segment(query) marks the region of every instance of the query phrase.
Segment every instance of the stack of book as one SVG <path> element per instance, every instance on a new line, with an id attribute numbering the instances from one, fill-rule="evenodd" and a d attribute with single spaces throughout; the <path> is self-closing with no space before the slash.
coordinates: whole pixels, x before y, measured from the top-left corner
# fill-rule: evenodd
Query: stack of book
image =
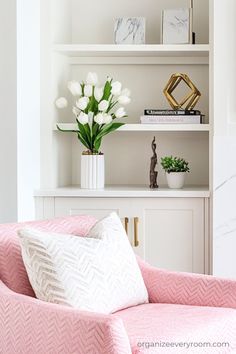
<path id="1" fill-rule="evenodd" d="M 150 109 L 145 109 L 144 111 L 144 115 L 140 117 L 140 119 L 142 124 L 202 124 L 203 122 L 203 116 L 200 111 L 196 110 L 170 110 Z"/>

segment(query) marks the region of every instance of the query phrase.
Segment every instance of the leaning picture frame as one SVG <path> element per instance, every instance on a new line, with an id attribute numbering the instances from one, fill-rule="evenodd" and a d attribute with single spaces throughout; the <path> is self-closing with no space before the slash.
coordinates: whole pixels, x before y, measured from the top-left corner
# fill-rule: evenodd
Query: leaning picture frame
<path id="1" fill-rule="evenodd" d="M 192 33 L 193 29 L 193 8 L 180 8 L 178 9 L 167 9 L 162 11 L 161 32 L 161 44 L 193 44 L 193 37 Z"/>
<path id="2" fill-rule="evenodd" d="M 115 44 L 145 44 L 145 35 L 146 19 L 143 17 L 131 17 L 127 18 L 116 18 L 115 20 L 114 33 L 114 40 Z"/>

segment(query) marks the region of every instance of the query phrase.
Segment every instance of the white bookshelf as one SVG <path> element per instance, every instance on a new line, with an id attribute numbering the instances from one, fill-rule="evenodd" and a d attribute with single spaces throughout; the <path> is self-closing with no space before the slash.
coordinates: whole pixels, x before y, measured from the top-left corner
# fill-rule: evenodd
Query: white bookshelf
<path id="1" fill-rule="evenodd" d="M 48 2 L 44 0 L 42 10 L 42 22 L 45 26 L 42 35 L 42 47 L 41 70 L 42 76 L 41 103 L 41 188 L 55 189 L 61 186 L 80 184 L 79 157 L 82 151 L 82 147 L 75 134 L 63 134 L 57 130 L 57 123 L 64 130 L 77 130 L 75 119 L 71 111 L 72 101 L 66 88 L 68 80 L 85 80 L 88 71 L 97 71 L 101 84 L 108 75 L 120 81 L 132 91 L 131 104 L 126 107 L 128 118 L 124 120 L 126 124 L 103 140 L 102 149 L 105 155 L 106 175 L 106 183 L 110 185 L 149 185 L 149 163 L 151 155 L 151 141 L 155 133 L 158 144 L 157 154 L 159 158 L 165 155 L 174 155 L 186 158 L 190 162 L 191 172 L 186 180 L 187 186 L 210 185 L 210 138 L 212 130 L 212 121 L 210 116 L 209 77 L 211 65 L 211 49 L 208 30 L 209 24 L 207 16 L 202 17 L 201 13 L 207 14 L 209 7 L 209 1 L 195 4 L 195 30 L 197 34 L 197 45 L 160 45 L 160 20 L 161 8 L 177 5 L 186 6 L 184 0 L 160 0 L 157 10 L 155 0 L 148 0 L 148 7 L 143 0 L 138 0 L 138 5 L 146 15 L 148 25 L 145 45 L 113 45 L 113 21 L 120 5 L 126 14 L 125 1 L 110 8 L 108 0 L 102 0 L 102 5 L 94 2 L 94 13 L 90 13 L 89 4 L 83 4 L 81 8 L 82 0 L 72 1 L 62 0 L 58 5 L 52 0 Z M 176 72 L 187 73 L 202 93 L 202 96 L 197 107 L 205 115 L 207 124 L 139 124 L 139 119 L 145 108 L 169 108 L 169 104 L 163 94 L 163 90 L 171 75 Z M 61 96 L 69 97 L 69 106 L 65 111 L 55 109 L 54 101 Z M 167 183 L 159 163 L 159 185 L 163 186 Z M 53 10 L 50 15 L 48 11 L 51 5 Z M 90 19 L 89 24 L 86 17 L 89 12 Z M 101 13 L 100 7 L 108 10 Z M 97 18 L 96 11 L 100 14 Z"/>
<path id="2" fill-rule="evenodd" d="M 35 192 L 36 212 L 37 218 L 51 218 L 69 215 L 90 214 L 98 218 L 105 217 L 110 211 L 116 211 L 123 221 L 128 219 L 128 234 L 132 245 L 134 240 L 134 221 L 138 218 L 139 245 L 135 248 L 135 252 L 152 264 L 161 268 L 202 273 L 209 273 L 209 235 L 211 195 L 212 165 L 213 102 L 212 87 L 213 56 L 212 43 L 209 44 L 209 27 L 211 23 L 209 11 L 212 15 L 212 0 L 194 1 L 194 28 L 197 44 L 193 45 L 160 45 L 161 10 L 167 8 L 186 7 L 186 0 L 136 0 L 134 12 L 133 5 L 125 0 L 111 3 L 109 0 L 93 1 L 93 11 L 91 11 L 91 3 L 80 0 L 41 0 L 41 6 L 41 110 L 41 125 L 40 129 L 41 143 L 40 188 Z M 77 130 L 77 125 L 72 112 L 73 101 L 67 90 L 67 83 L 71 80 L 84 81 L 89 71 L 97 72 L 101 86 L 108 75 L 131 90 L 131 104 L 125 107 L 128 117 L 124 119 L 125 126 L 103 138 L 101 149 L 105 157 L 105 188 L 101 190 L 86 190 L 80 188 L 80 156 L 84 149 L 78 139 L 76 134 L 59 132 L 56 127 L 58 123 L 63 130 Z M 186 73 L 201 92 L 202 96 L 196 108 L 205 115 L 205 124 L 139 124 L 139 118 L 145 109 L 170 109 L 169 105 L 162 91 L 173 73 Z M 146 45 L 115 45 L 113 38 L 114 18 L 121 16 L 137 15 L 146 17 Z M 165 174 L 161 167 L 160 158 L 169 155 L 183 157 L 190 163 L 190 169 L 183 189 L 175 190 L 166 187 L 167 182 Z M 158 189 L 153 190 L 149 188 L 150 159 L 152 155 L 151 144 L 154 135 L 156 137 L 158 161 Z M 67 97 L 69 104 L 65 110 L 58 110 L 55 106 L 56 99 L 62 96 Z M 177 94 L 179 98 L 186 96 L 186 89 L 182 86 Z"/>

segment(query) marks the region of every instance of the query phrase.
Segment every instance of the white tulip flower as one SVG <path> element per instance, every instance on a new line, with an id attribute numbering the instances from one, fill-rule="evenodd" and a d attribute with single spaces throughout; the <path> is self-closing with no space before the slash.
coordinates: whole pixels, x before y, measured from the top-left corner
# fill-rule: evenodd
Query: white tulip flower
<path id="1" fill-rule="evenodd" d="M 86 83 L 89 85 L 91 85 L 95 86 L 98 82 L 98 77 L 96 73 L 89 72 L 86 79 Z"/>
<path id="2" fill-rule="evenodd" d="M 120 82 L 116 81 L 117 82 L 114 82 L 110 85 L 112 86 L 111 93 L 112 95 L 117 96 L 121 94 L 121 92 L 122 84 Z"/>
<path id="3" fill-rule="evenodd" d="M 58 107 L 56 108 L 62 109 L 67 107 L 68 106 L 68 102 L 66 98 L 65 97 L 61 97 L 57 99 L 55 103 L 55 105 Z"/>
<path id="4" fill-rule="evenodd" d="M 120 107 L 115 113 L 116 118 L 119 118 L 117 119 L 122 118 L 127 115 L 126 114 L 126 113 L 123 107 Z"/>
<path id="5" fill-rule="evenodd" d="M 93 89 L 92 85 L 85 85 L 84 88 L 84 95 L 88 97 L 91 97 L 93 93 Z"/>
<path id="6" fill-rule="evenodd" d="M 73 80 L 73 81 L 68 82 L 68 85 L 67 86 L 69 90 L 73 96 L 80 96 L 82 94 L 82 90 L 81 86 L 79 82 Z"/>
<path id="7" fill-rule="evenodd" d="M 103 112 L 107 110 L 109 106 L 109 102 L 107 100 L 103 100 L 99 103 L 98 107 L 99 111 L 102 111 Z"/>
<path id="8" fill-rule="evenodd" d="M 99 113 L 94 117 L 94 121 L 98 124 L 100 125 L 104 123 L 104 117 L 103 113 Z"/>
<path id="9" fill-rule="evenodd" d="M 87 114 L 83 112 L 81 112 L 78 117 L 78 121 L 82 124 L 84 125 L 88 123 L 89 119 Z"/>
<path id="10" fill-rule="evenodd" d="M 118 97 L 118 100 L 119 104 L 124 105 L 125 105 L 129 104 L 131 100 L 130 97 L 123 95 L 122 95 Z"/>
<path id="11" fill-rule="evenodd" d="M 89 102 L 89 98 L 87 97 L 82 97 L 77 101 L 76 102 L 76 106 L 81 110 L 85 110 L 87 107 Z"/>
<path id="12" fill-rule="evenodd" d="M 103 116 L 103 122 L 104 124 L 108 124 L 112 122 L 112 116 L 106 113 L 104 113 Z"/>
<path id="13" fill-rule="evenodd" d="M 94 92 L 94 96 L 97 102 L 100 102 L 101 98 L 102 99 L 104 91 L 104 88 L 103 87 L 99 88 L 100 87 L 95 87 Z"/>
<path id="14" fill-rule="evenodd" d="M 130 97 L 131 93 L 131 91 L 127 88 L 126 88 L 121 91 L 121 95 L 124 96 Z"/>

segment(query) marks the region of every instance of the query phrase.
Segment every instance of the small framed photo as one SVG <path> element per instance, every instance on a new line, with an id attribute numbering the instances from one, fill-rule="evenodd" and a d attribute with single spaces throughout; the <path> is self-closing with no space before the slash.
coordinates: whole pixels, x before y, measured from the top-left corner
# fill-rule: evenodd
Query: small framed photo
<path id="1" fill-rule="evenodd" d="M 192 44 L 192 8 L 184 8 L 182 9 L 173 9 L 163 10 L 162 15 L 162 44 Z"/>
<path id="2" fill-rule="evenodd" d="M 114 33 L 114 38 L 115 44 L 145 44 L 145 18 L 143 17 L 131 17 L 129 18 L 118 18 L 115 20 Z"/>

